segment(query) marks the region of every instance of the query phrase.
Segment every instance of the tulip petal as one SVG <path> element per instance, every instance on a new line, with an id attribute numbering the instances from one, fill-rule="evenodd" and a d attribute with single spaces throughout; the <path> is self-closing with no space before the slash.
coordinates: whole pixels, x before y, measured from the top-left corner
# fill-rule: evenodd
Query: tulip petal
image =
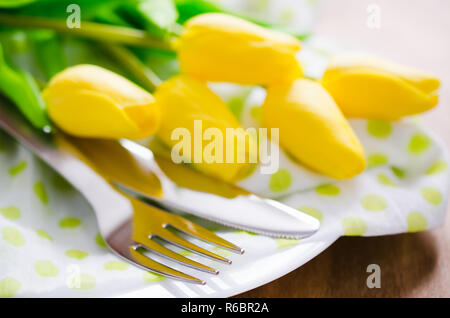
<path id="1" fill-rule="evenodd" d="M 187 22 L 183 33 L 177 44 L 180 64 L 182 71 L 201 80 L 263 85 L 289 81 L 302 76 L 301 66 L 294 55 L 300 50 L 300 41 L 292 36 L 279 32 L 263 28 L 247 21 L 224 14 L 216 13 L 209 13 L 195 16 Z"/>
<path id="2" fill-rule="evenodd" d="M 138 126 L 131 121 L 126 115 L 122 109 L 118 108 L 111 98 L 92 91 L 83 91 L 67 96 L 44 94 L 45 100 L 58 100 L 58 104 L 63 104 L 65 107 L 58 107 L 53 103 L 49 103 L 48 111 L 50 116 L 57 124 L 61 129 L 70 134 L 82 137 L 109 138 L 117 138 L 117 136 L 125 136 L 137 134 L 139 130 Z M 83 102 L 88 100 L 89 103 Z"/>
<path id="3" fill-rule="evenodd" d="M 82 137 L 101 138 L 125 138 L 140 139 L 154 134 L 160 123 L 160 111 L 151 95 L 128 80 L 112 72 L 93 65 L 79 65 L 67 69 L 54 77 L 44 91 L 43 96 L 48 106 L 48 111 L 51 118 L 60 128 L 70 134 Z"/>
<path id="4" fill-rule="evenodd" d="M 425 93 L 401 78 L 390 74 L 384 71 L 365 67 L 352 67 L 354 68 L 344 70 L 329 76 L 325 74 L 323 80 L 323 85 L 333 97 L 343 112 L 347 117 L 374 118 L 378 119 L 395 120 L 405 116 L 416 114 L 426 111 L 434 107 L 438 101 L 437 95 Z"/>
<path id="5" fill-rule="evenodd" d="M 438 101 L 436 92 L 440 85 L 440 80 L 424 72 L 388 61 L 370 57 L 362 57 L 345 55 L 332 58 L 322 80 L 323 84 L 333 97 L 346 116 L 379 119 L 395 120 L 402 117 L 427 111 L 436 105 Z"/>
<path id="6" fill-rule="evenodd" d="M 368 70 L 378 71 L 382 71 L 386 73 L 400 78 L 425 93 L 430 93 L 436 91 L 440 85 L 440 81 L 436 78 L 428 73 L 398 64 L 393 62 L 372 57 L 357 57 L 349 55 L 334 57 L 328 66 L 327 73 L 333 72 L 338 74 L 342 71 L 348 70 L 351 68 L 364 68 Z"/>
<path id="7" fill-rule="evenodd" d="M 364 151 L 352 129 L 331 97 L 319 83 L 305 79 L 300 79 L 290 84 L 272 86 L 268 88 L 266 100 L 262 107 L 264 125 L 269 128 L 279 128 L 280 145 L 300 162 L 314 170 L 337 179 L 350 178 L 362 172 L 365 168 Z"/>
<path id="8" fill-rule="evenodd" d="M 234 181 L 244 176 L 251 167 L 249 156 L 250 143 L 256 142 L 244 131 L 237 120 L 222 100 L 207 87 L 206 83 L 184 75 L 180 75 L 170 79 L 159 87 L 154 96 L 163 111 L 161 126 L 157 134 L 163 142 L 171 147 L 175 146 L 181 141 L 172 139 L 172 133 L 177 129 L 187 129 L 190 149 L 190 155 L 185 155 L 183 147 L 183 156 L 193 162 L 194 167 L 207 174 L 226 181 Z M 213 152 L 209 146 L 216 137 L 211 137 L 211 141 L 204 138 L 207 129 L 216 129 L 221 136 L 222 141 Z M 218 159 L 224 162 L 208 162 L 205 153 L 209 155 L 208 150 L 212 153 L 221 152 Z M 227 149 L 232 149 L 234 153 L 233 162 L 227 163 L 226 159 Z M 199 146 L 199 139 L 202 144 L 199 149 L 201 162 L 195 162 L 196 143 Z M 237 155 L 241 150 L 246 160 L 240 164 L 237 160 Z M 226 138 L 228 128 L 232 128 L 236 134 L 233 138 Z M 246 140 L 245 148 L 239 147 L 237 142 L 241 136 Z M 195 120 L 201 120 L 200 136 L 196 131 Z"/>

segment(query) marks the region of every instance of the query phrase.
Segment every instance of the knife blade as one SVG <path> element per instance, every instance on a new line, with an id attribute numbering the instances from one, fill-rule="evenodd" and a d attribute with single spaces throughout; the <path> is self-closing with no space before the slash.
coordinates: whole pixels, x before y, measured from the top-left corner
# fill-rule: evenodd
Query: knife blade
<path id="1" fill-rule="evenodd" d="M 234 185 L 225 183 L 203 174 L 183 164 L 175 164 L 169 159 L 154 154 L 150 149 L 130 140 L 111 141 L 73 138 L 72 143 L 76 145 L 85 156 L 121 189 L 136 197 L 143 198 L 159 206 L 169 210 L 182 210 L 198 217 L 231 227 L 273 237 L 290 238 L 303 238 L 314 234 L 319 228 L 320 224 L 318 220 L 305 213 L 276 201 L 253 194 Z"/>

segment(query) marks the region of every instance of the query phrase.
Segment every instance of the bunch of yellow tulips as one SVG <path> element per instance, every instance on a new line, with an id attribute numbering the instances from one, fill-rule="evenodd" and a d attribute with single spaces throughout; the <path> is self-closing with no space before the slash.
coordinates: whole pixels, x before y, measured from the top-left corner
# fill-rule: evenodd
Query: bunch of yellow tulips
<path id="1" fill-rule="evenodd" d="M 362 172 L 366 167 L 364 150 L 346 119 L 352 117 L 392 120 L 429 110 L 437 104 L 436 91 L 440 82 L 430 75 L 386 61 L 345 57 L 338 57 L 331 62 L 320 81 L 303 78 L 301 66 L 295 56 L 301 48 L 300 41 L 289 35 L 261 27 L 244 20 L 224 14 L 210 13 L 196 16 L 187 22 L 181 35 L 175 44 L 182 74 L 170 79 L 157 88 L 153 96 L 126 79 L 96 66 L 82 65 L 67 69 L 54 77 L 44 91 L 44 97 L 52 120 L 65 131 L 78 136 L 104 138 L 143 138 L 156 133 L 167 145 L 172 146 L 176 143 L 170 136 L 174 128 L 183 127 L 193 131 L 193 120 L 203 120 L 203 129 L 214 127 L 223 131 L 227 128 L 239 128 L 240 124 L 221 99 L 206 86 L 207 81 L 228 82 L 266 86 L 267 95 L 262 108 L 263 127 L 279 128 L 280 146 L 304 165 L 318 172 L 337 179 L 350 178 Z M 248 163 L 223 164 L 215 163 L 193 163 L 202 171 L 226 181 L 234 181 L 242 177 L 249 169 Z"/>

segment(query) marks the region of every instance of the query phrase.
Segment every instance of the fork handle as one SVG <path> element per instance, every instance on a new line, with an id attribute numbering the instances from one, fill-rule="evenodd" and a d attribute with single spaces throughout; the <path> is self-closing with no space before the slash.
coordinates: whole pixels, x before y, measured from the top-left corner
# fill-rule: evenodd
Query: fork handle
<path id="1" fill-rule="evenodd" d="M 133 209 L 129 200 L 121 194 L 108 182 L 80 158 L 83 158 L 80 152 L 60 133 L 55 128 L 52 133 L 48 133 L 35 129 L 26 121 L 24 117 L 15 110 L 11 104 L 2 99 L 0 102 L 0 127 L 17 140 L 64 177 L 72 185 L 81 192 L 93 208 L 96 214 L 101 233 L 105 237 L 109 235 L 112 230 L 131 216 Z"/>

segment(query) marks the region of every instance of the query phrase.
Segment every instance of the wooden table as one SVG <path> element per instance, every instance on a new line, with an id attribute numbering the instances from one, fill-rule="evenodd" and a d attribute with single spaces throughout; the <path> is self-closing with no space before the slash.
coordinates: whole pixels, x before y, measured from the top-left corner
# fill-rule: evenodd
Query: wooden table
<path id="1" fill-rule="evenodd" d="M 365 238 L 342 238 L 320 255 L 300 268 L 275 281 L 240 295 L 240 297 L 450 297 L 450 222 L 448 222 L 441 228 L 421 233 Z M 425 124 L 443 138 L 450 149 L 450 46 L 449 36 L 450 26 L 450 1 L 444 0 L 338 0 L 320 1 L 319 14 L 314 33 L 341 40 L 347 44 L 369 50 L 380 56 L 435 73 L 442 81 L 439 106 L 425 116 Z M 367 276 L 366 269 L 372 262 L 381 266 L 381 289 L 369 289 L 366 285 Z M 368 28 L 366 22 L 368 17 L 367 8 L 369 4 L 379 5 L 381 16 L 379 29 Z"/>

